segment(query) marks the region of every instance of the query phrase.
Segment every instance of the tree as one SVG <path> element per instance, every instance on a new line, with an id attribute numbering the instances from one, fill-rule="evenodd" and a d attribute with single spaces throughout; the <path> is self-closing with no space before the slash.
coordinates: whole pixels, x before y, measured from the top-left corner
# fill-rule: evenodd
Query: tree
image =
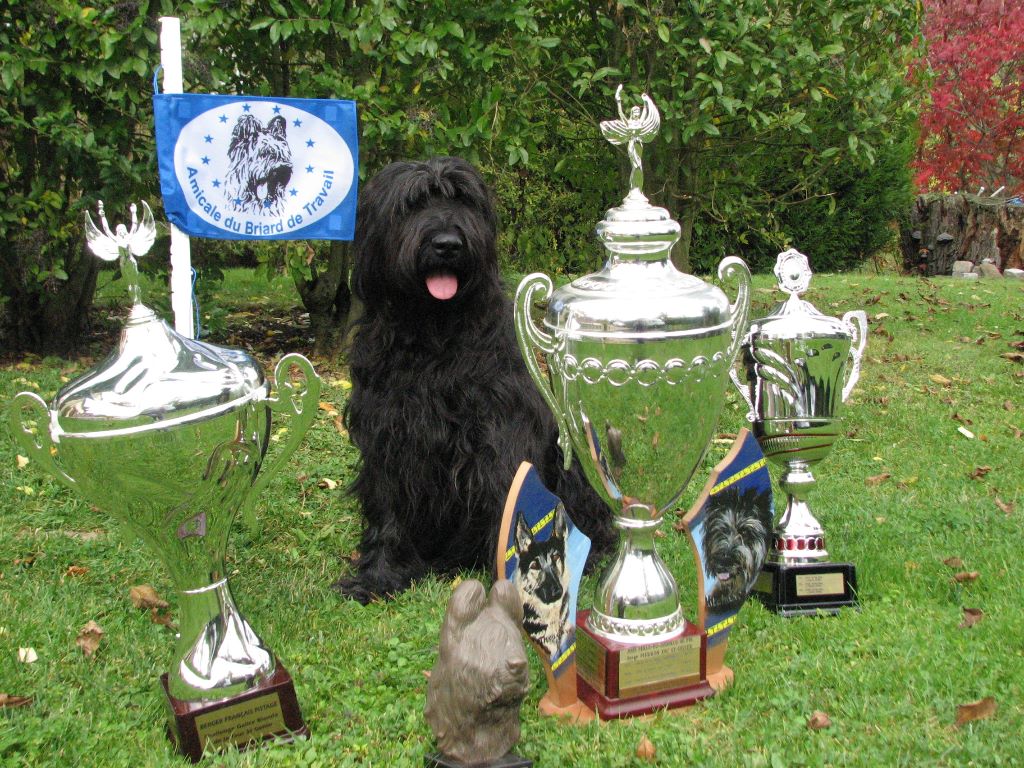
<path id="1" fill-rule="evenodd" d="M 923 190 L 976 190 L 980 185 L 993 190 L 1001 186 L 1018 193 L 1024 178 L 1024 0 L 926 0 L 924 30 L 928 54 L 914 69 L 930 86 L 929 96 L 920 116 L 921 131 L 915 163 L 917 185 Z"/>
<path id="2" fill-rule="evenodd" d="M 652 95 L 662 111 L 662 139 L 649 150 L 652 183 L 647 191 L 678 216 L 683 234 L 674 254 L 679 267 L 689 270 L 692 252 L 698 267 L 709 269 L 722 254 L 693 239 L 694 232 L 714 231 L 743 242 L 752 230 L 772 236 L 778 206 L 831 194 L 824 182 L 827 170 L 838 162 L 874 160 L 877 146 L 903 125 L 903 115 L 910 107 L 911 88 L 905 83 L 905 56 L 917 30 L 914 5 L 886 0 L 809 0 L 798 3 L 757 0 L 667 0 L 660 2 L 624 0 L 611 4 L 593 0 L 585 5 L 569 0 L 553 5 L 546 17 L 561 40 L 561 72 L 548 80 L 565 109 L 592 122 L 607 116 L 615 83 L 624 81 Z M 758 169 L 786 157 L 794 170 L 791 187 L 779 188 L 777 179 L 761 179 Z"/>
<path id="3" fill-rule="evenodd" d="M 61 353 L 71 350 L 82 332 L 95 288 L 99 261 L 85 250 L 81 224 L 83 210 L 102 198 L 115 221 L 127 216 L 128 201 L 155 197 L 149 95 L 145 88 L 157 48 L 155 21 L 158 10 L 145 2 L 98 2 L 89 7 L 61 0 L 49 2 L 0 2 L 0 144 L 0 239 L 5 250 L 0 262 L 0 336 L 9 347 Z"/>

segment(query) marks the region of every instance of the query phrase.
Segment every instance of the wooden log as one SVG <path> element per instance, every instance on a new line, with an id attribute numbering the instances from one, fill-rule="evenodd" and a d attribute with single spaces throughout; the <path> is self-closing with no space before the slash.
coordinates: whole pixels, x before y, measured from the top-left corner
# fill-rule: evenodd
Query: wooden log
<path id="1" fill-rule="evenodd" d="M 930 194 L 918 196 L 913 206 L 910 217 L 901 228 L 901 243 L 905 271 L 926 276 L 951 274 L 954 261 L 964 260 L 979 264 L 985 259 L 990 259 L 1000 269 L 1024 267 L 1024 206 L 1011 203 L 1005 199 L 965 194 L 943 195 Z"/>

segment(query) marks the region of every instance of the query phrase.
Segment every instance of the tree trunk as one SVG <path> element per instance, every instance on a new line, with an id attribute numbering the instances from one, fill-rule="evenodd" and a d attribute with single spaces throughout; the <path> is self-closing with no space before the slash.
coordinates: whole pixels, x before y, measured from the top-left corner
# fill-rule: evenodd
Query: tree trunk
<path id="1" fill-rule="evenodd" d="M 37 243 L 23 240 L 14 242 L 6 257 L 0 260 L 0 274 L 3 296 L 7 299 L 0 325 L 0 337 L 7 349 L 65 356 L 75 351 L 88 325 L 88 316 L 93 302 L 100 261 L 76 242 L 67 246 L 64 264 L 67 280 L 50 277 L 40 283 L 27 266 L 39 261 L 38 256 L 25 250 L 38 247 Z"/>
<path id="2" fill-rule="evenodd" d="M 973 195 L 958 194 L 954 195 L 921 195 L 916 199 L 908 221 L 901 227 L 901 244 L 905 270 L 926 276 L 951 274 L 954 261 L 962 260 L 978 264 L 984 259 L 990 259 L 1000 270 L 1024 267 L 1024 206 L 1007 204 L 1006 200 Z"/>
<path id="3" fill-rule="evenodd" d="M 326 269 L 314 272 L 310 280 L 296 280 L 296 287 L 304 306 L 309 313 L 311 330 L 314 335 L 314 351 L 317 355 L 332 357 L 340 354 L 344 346 L 352 300 L 348 282 L 352 243 L 340 241 L 331 241 L 328 253 Z"/>

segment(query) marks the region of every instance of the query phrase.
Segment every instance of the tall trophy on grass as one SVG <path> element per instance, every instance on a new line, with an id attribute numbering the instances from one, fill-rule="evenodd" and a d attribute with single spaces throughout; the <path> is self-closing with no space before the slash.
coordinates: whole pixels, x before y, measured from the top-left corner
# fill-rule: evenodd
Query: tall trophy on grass
<path id="1" fill-rule="evenodd" d="M 87 246 L 103 260 L 119 260 L 133 303 L 116 349 L 104 362 L 60 389 L 50 407 L 34 393 L 23 392 L 14 397 L 10 413 L 12 431 L 31 459 L 90 502 L 116 516 L 148 546 L 168 570 L 178 594 L 180 628 L 172 666 L 161 678 L 169 710 L 169 731 L 180 751 L 197 761 L 205 749 L 308 734 L 298 706 L 291 677 L 238 610 L 229 588 L 224 560 L 230 526 L 237 513 L 253 501 L 296 448 L 316 413 L 321 380 L 302 355 L 285 355 L 276 366 L 276 398 L 258 362 L 243 352 L 184 338 L 141 302 L 136 257 L 144 256 L 154 241 L 155 227 L 149 206 L 143 201 L 141 223 L 132 204 L 132 227 L 109 228 L 100 203 L 101 230 L 86 214 Z M 265 462 L 274 414 L 290 416 L 290 433 L 271 464 Z"/>
<path id="2" fill-rule="evenodd" d="M 735 383 L 750 408 L 748 416 L 766 458 L 784 468 L 778 484 L 787 495 L 786 507 L 774 531 L 774 544 L 755 590 L 767 607 L 785 616 L 835 611 L 856 604 L 856 570 L 853 563 L 829 562 L 824 530 L 805 501 L 816 484 L 811 468 L 828 455 L 841 430 L 840 409 L 859 378 L 860 364 L 867 338 L 867 320 L 864 310 L 848 311 L 841 319 L 823 315 L 801 296 L 809 286 L 812 273 L 805 255 L 792 249 L 778 255 L 775 273 L 780 289 L 790 295 L 767 316 L 754 321 L 743 343 L 740 370 L 731 372 Z"/>
<path id="3" fill-rule="evenodd" d="M 578 695 L 605 720 L 690 704 L 714 693 L 706 680 L 706 635 L 683 617 L 676 582 L 655 549 L 655 536 L 665 513 L 677 501 L 707 449 L 725 399 L 729 371 L 743 335 L 749 304 L 749 272 L 740 258 L 728 257 L 719 264 L 719 278 L 737 282 L 737 300 L 731 303 L 722 290 L 676 269 L 669 257 L 681 228 L 665 209 L 653 206 L 642 192 L 642 144 L 652 140 L 661 126 L 658 110 L 647 95 L 625 115 L 620 90 L 615 94 L 620 118 L 601 123 L 602 134 L 614 145 L 625 145 L 631 163 L 630 190 L 621 205 L 608 211 L 596 232 L 608 254 L 604 268 L 553 292 L 551 280 L 544 274 L 527 275 L 518 288 L 515 304 L 516 331 L 526 364 L 558 422 L 566 467 L 574 451 L 592 484 L 611 507 L 622 538 L 614 560 L 601 578 L 592 609 L 577 613 Z M 542 327 L 533 321 L 530 310 L 538 299 L 548 299 Z M 535 353 L 542 352 L 548 373 L 542 371 Z"/>

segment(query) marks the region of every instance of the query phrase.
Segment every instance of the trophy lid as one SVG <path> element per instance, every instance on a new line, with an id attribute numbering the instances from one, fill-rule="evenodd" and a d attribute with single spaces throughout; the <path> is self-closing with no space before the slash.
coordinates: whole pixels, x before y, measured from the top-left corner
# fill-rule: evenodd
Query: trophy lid
<path id="1" fill-rule="evenodd" d="M 633 106 L 628 117 L 622 110 L 621 84 L 615 92 L 619 119 L 602 122 L 600 127 L 605 138 L 614 145 L 626 145 L 631 164 L 630 189 L 621 205 L 610 209 L 596 228 L 596 234 L 607 252 L 607 261 L 602 271 L 584 276 L 557 290 L 551 298 L 544 324 L 554 331 L 580 335 L 645 337 L 708 331 L 731 325 L 730 303 L 722 291 L 698 278 L 678 271 L 670 261 L 671 250 L 680 237 L 680 226 L 666 209 L 652 205 L 642 191 L 642 145 L 653 139 L 660 127 L 660 114 L 647 93 L 642 95 L 643 106 Z"/>
<path id="2" fill-rule="evenodd" d="M 55 434 L 131 432 L 170 426 L 240 407 L 250 400 L 263 398 L 270 392 L 260 364 L 244 352 L 211 345 L 182 336 L 141 302 L 135 256 L 143 256 L 153 241 L 156 230 L 149 207 L 143 201 L 144 215 L 141 227 L 136 220 L 136 209 L 132 206 L 133 229 L 129 231 L 121 224 L 112 233 L 99 206 L 103 231 L 96 227 L 86 213 L 87 242 L 92 252 L 106 260 L 121 259 L 122 272 L 128 281 L 133 305 L 120 336 L 118 347 L 106 360 L 58 391 L 50 412 Z"/>
<path id="3" fill-rule="evenodd" d="M 770 314 L 751 323 L 748 340 L 767 339 L 832 338 L 851 339 L 853 335 L 848 324 L 839 318 L 827 316 L 818 311 L 811 303 L 800 298 L 809 286 L 812 273 L 806 256 L 795 249 L 790 249 L 778 255 L 774 271 L 780 290 L 790 294 L 788 298 L 777 305 Z"/>

